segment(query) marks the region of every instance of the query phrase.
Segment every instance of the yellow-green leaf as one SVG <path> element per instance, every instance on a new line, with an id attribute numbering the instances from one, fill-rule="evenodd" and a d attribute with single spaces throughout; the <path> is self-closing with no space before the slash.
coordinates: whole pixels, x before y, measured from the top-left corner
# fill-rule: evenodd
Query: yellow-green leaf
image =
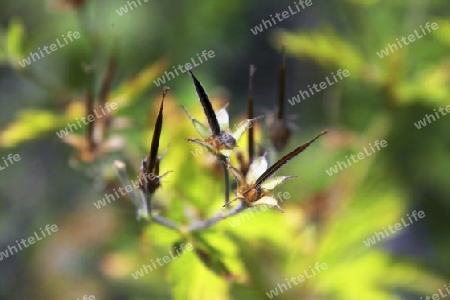
<path id="1" fill-rule="evenodd" d="M 364 60 L 356 48 L 342 37 L 337 35 L 333 30 L 328 29 L 309 33 L 302 33 L 304 32 L 293 33 L 285 31 L 280 32 L 276 38 L 277 45 L 290 45 L 287 49 L 288 53 L 304 58 L 310 58 L 324 67 L 329 68 L 337 68 L 348 69 L 352 75 L 360 75 L 364 65 Z"/>
<path id="2" fill-rule="evenodd" d="M 22 112 L 21 112 L 17 120 L 0 132 L 0 147 L 13 147 L 20 143 L 33 139 L 40 135 L 51 131 L 55 131 L 64 124 L 64 118 L 47 111 L 39 110 L 27 110 Z"/>

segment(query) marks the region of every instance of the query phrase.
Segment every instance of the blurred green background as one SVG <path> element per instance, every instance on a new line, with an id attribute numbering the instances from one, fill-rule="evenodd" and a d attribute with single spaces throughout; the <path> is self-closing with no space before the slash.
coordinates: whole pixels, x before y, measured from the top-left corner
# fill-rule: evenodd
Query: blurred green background
<path id="1" fill-rule="evenodd" d="M 138 7 L 120 16 L 117 12 L 127 1 L 54 0 L 48 1 L 2 0 L 0 7 L 0 157 L 18 153 L 22 160 L 0 171 L 0 252 L 48 224 L 56 224 L 59 231 L 0 262 L 0 299 L 81 299 L 85 294 L 101 299 L 266 299 L 272 290 L 318 263 L 327 263 L 328 269 L 280 294 L 276 299 L 418 299 L 444 291 L 450 280 L 450 184 L 450 116 L 443 116 L 418 130 L 414 124 L 450 104 L 450 2 L 443 0 L 416 1 L 396 0 L 313 0 L 312 5 L 254 36 L 251 30 L 273 15 L 295 7 L 293 1 L 171 1 L 140 0 Z M 270 210 L 247 218 L 240 214 L 194 234 L 176 232 L 155 223 L 136 221 L 135 208 L 127 195 L 99 209 L 92 204 L 120 185 L 111 167 L 115 158 L 126 162 L 130 179 L 136 176 L 143 157 L 147 156 L 162 90 L 152 82 L 178 64 L 185 64 L 204 50 L 214 50 L 215 56 L 194 69 L 217 109 L 227 101 L 232 125 L 242 119 L 246 112 L 249 64 L 255 64 L 254 93 L 256 115 L 267 114 L 277 106 L 278 74 L 283 44 L 287 50 L 286 119 L 295 119 L 291 141 L 281 152 L 268 155 L 273 161 L 328 127 L 331 131 L 276 174 L 300 176 L 278 187 L 275 193 L 288 191 L 290 198 L 280 203 L 286 213 Z M 195 146 L 184 139 L 198 136 L 180 107 L 184 104 L 195 117 L 204 119 L 191 79 L 182 74 L 167 83 L 171 89 L 166 100 L 160 153 L 169 145 L 160 171 L 172 170 L 152 201 L 162 215 L 183 225 L 205 219 L 220 211 L 223 203 L 223 177 L 209 154 L 192 155 Z M 93 160 L 82 159 L 83 150 L 62 141 L 55 133 L 82 116 L 87 83 L 93 78 L 97 95 L 109 61 L 115 53 L 118 61 L 108 100 L 120 103 L 113 119 L 124 126 L 111 128 L 106 136 L 120 139 L 114 150 L 101 153 Z M 174 243 L 191 242 L 195 249 L 136 280 L 130 275 L 152 261 L 167 255 Z M 351 76 L 291 107 L 287 100 L 340 69 L 348 69 Z M 82 37 L 23 68 L 17 63 L 42 46 L 51 44 L 71 30 Z M 347 156 L 358 153 L 377 140 L 387 140 L 388 146 L 330 177 L 326 171 Z M 426 217 L 367 248 L 364 241 L 415 211 L 424 211 Z M 376 53 L 429 23 L 436 22 L 439 28 L 381 59 Z M 271 150 L 266 120 L 255 128 L 262 147 Z M 74 133 L 83 137 L 85 127 Z"/>

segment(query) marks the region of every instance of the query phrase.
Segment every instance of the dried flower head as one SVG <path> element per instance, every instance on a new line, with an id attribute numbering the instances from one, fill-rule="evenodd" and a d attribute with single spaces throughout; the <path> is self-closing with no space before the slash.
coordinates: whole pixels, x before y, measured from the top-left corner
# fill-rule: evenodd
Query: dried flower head
<path id="1" fill-rule="evenodd" d="M 215 112 L 209 99 L 209 98 L 201 84 L 194 75 L 190 69 L 189 73 L 193 80 L 195 87 L 208 122 L 208 127 L 191 116 L 187 110 L 183 107 L 184 110 L 203 139 L 188 138 L 188 141 L 194 142 L 204 147 L 209 151 L 223 158 L 230 156 L 234 147 L 247 128 L 251 127 L 253 121 L 258 118 L 245 120 L 238 124 L 233 132 L 230 131 L 229 124 L 229 116 L 226 110 L 226 106 Z"/>
<path id="2" fill-rule="evenodd" d="M 284 149 L 289 142 L 291 137 L 292 129 L 289 122 L 282 119 L 275 118 L 267 119 L 272 121 L 269 126 L 269 138 L 272 144 L 276 151 L 280 151 Z"/>
<path id="3" fill-rule="evenodd" d="M 323 131 L 310 141 L 300 146 L 280 159 L 268 169 L 267 159 L 263 156 L 256 159 L 253 162 L 250 166 L 248 173 L 244 176 L 241 172 L 230 165 L 228 167 L 238 184 L 236 192 L 236 197 L 232 200 L 228 202 L 225 206 L 234 201 L 241 200 L 249 206 L 267 205 L 278 208 L 282 213 L 283 211 L 278 204 L 277 199 L 270 194 L 276 187 L 286 180 L 297 176 L 279 176 L 269 179 L 276 171 L 293 158 L 302 152 L 320 137 L 328 132 L 327 130 Z"/>

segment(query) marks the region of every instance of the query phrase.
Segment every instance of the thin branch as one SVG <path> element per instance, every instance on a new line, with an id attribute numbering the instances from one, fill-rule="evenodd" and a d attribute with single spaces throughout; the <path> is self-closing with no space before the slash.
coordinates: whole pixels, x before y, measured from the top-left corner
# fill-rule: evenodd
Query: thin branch
<path id="1" fill-rule="evenodd" d="M 252 119 L 254 118 L 253 107 L 253 76 L 256 69 L 253 65 L 250 65 L 249 72 L 249 85 L 248 106 L 248 114 L 247 118 L 251 120 Z M 249 129 L 248 136 L 248 149 L 249 163 L 250 165 L 253 160 L 254 156 L 254 128 L 252 125 Z"/>
<path id="2" fill-rule="evenodd" d="M 93 73 L 89 72 L 87 75 L 87 85 L 85 99 L 85 113 L 87 120 L 89 115 L 94 114 L 94 97 L 93 90 L 94 82 L 93 84 L 94 78 Z M 90 153 L 94 153 L 98 141 L 95 140 L 94 133 L 94 126 L 98 124 L 98 120 L 94 119 L 94 121 L 88 123 L 86 133 L 86 138 L 88 142 L 89 150 Z"/>
<path id="3" fill-rule="evenodd" d="M 169 228 L 179 232 L 180 230 L 180 226 L 173 222 L 159 215 L 153 214 L 152 216 L 151 214 L 151 219 L 157 223 L 161 225 Z"/>
<path id="4" fill-rule="evenodd" d="M 279 120 L 283 119 L 284 111 L 285 90 L 286 66 L 286 51 L 285 46 L 283 46 L 281 52 L 282 50 L 282 62 L 281 67 L 279 73 L 279 81 L 278 102 L 278 112 L 277 117 Z"/>
<path id="5" fill-rule="evenodd" d="M 221 163 L 224 173 L 225 181 L 224 190 L 225 204 L 228 203 L 229 199 L 229 172 L 224 161 L 221 161 Z"/>
<path id="6" fill-rule="evenodd" d="M 214 225 L 223 219 L 233 216 L 241 212 L 245 209 L 247 208 L 247 207 L 244 202 L 241 201 L 238 205 L 234 207 L 229 211 L 227 211 L 223 210 L 211 218 L 206 220 L 197 222 L 193 224 L 189 225 L 188 230 L 189 232 L 193 232 L 205 229 L 209 227 Z"/>
<path id="7" fill-rule="evenodd" d="M 134 191 L 130 195 L 132 202 L 136 206 L 137 210 L 137 218 L 138 220 L 142 219 L 149 220 L 149 213 L 147 205 L 147 201 L 145 196 L 139 188 L 139 192 Z M 126 171 L 126 164 L 119 160 L 115 160 L 113 166 L 114 171 L 119 180 L 123 186 L 132 186 L 127 176 Z"/>
<path id="8" fill-rule="evenodd" d="M 228 211 L 222 209 L 221 211 L 214 216 L 206 220 L 195 222 L 187 226 L 187 230 L 183 230 L 184 226 L 181 226 L 172 221 L 161 216 L 156 213 L 152 213 L 151 202 L 148 208 L 146 196 L 140 188 L 138 192 L 134 190 L 131 194 L 131 198 L 137 209 L 137 217 L 138 219 L 152 220 L 161 225 L 179 232 L 188 233 L 208 228 L 214 225 L 223 219 L 236 215 L 248 207 L 241 200 L 239 204 Z M 115 172 L 120 181 L 124 186 L 131 185 L 130 181 L 126 175 L 126 165 L 122 161 L 116 160 L 113 166 Z M 226 187 L 225 192 L 226 202 L 228 202 L 229 194 L 229 173 L 223 161 L 221 161 L 224 167 Z"/>
<path id="9" fill-rule="evenodd" d="M 185 233 L 190 233 L 208 228 L 214 225 L 220 221 L 224 219 L 235 215 L 241 212 L 247 208 L 244 202 L 241 201 L 238 205 L 234 207 L 229 211 L 222 210 L 214 216 L 206 220 L 196 222 L 191 224 L 187 226 Z M 181 227 L 175 223 L 159 215 L 153 214 L 151 216 L 152 220 L 161 225 L 169 228 L 179 232 L 183 231 Z"/>

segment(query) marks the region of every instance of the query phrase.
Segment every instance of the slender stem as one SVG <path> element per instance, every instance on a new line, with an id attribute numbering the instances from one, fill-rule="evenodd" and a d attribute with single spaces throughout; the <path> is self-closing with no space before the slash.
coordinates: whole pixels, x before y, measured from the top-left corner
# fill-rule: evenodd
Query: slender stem
<path id="1" fill-rule="evenodd" d="M 165 218 L 155 213 L 152 213 L 151 204 L 147 208 L 147 200 L 145 195 L 140 188 L 138 192 L 134 191 L 130 194 L 132 199 L 137 208 L 137 216 L 138 220 L 141 219 L 149 220 L 150 219 L 161 225 L 179 232 L 183 232 L 187 233 L 200 230 L 205 229 L 214 225 L 223 219 L 236 215 L 248 207 L 241 200 L 239 204 L 228 211 L 222 209 L 221 211 L 209 219 L 192 223 L 185 228 L 188 230 L 183 230 L 183 226 L 181 226 L 172 221 Z M 116 160 L 113 166 L 115 172 L 121 183 L 125 186 L 131 184 L 126 174 L 126 165 L 122 161 Z M 228 202 L 229 196 L 229 173 L 224 160 L 221 160 L 225 175 L 225 183 L 226 187 L 225 192 L 226 202 Z"/>
<path id="2" fill-rule="evenodd" d="M 214 216 L 206 220 L 195 222 L 187 226 L 185 233 L 189 233 L 205 229 L 210 227 L 214 225 L 220 221 L 224 219 L 235 215 L 241 212 L 247 208 L 247 207 L 242 200 L 239 204 L 228 211 L 222 210 Z M 152 214 L 151 217 L 155 222 L 161 225 L 169 228 L 179 232 L 183 231 L 181 227 L 175 223 L 165 218 L 155 214 Z"/>
<path id="3" fill-rule="evenodd" d="M 141 219 L 148 220 L 149 216 L 150 213 L 151 215 L 151 199 L 152 195 L 151 195 L 149 200 L 150 204 L 148 207 L 147 202 L 147 198 L 142 190 L 139 187 L 139 191 L 138 193 L 140 197 L 140 201 L 137 204 L 137 219 L 139 220 Z"/>
<path id="4" fill-rule="evenodd" d="M 249 74 L 249 85 L 248 106 L 248 114 L 247 118 L 251 120 L 252 119 L 254 118 L 253 105 L 253 76 L 256 69 L 253 65 L 250 65 Z M 249 166 L 253 160 L 254 156 L 254 128 L 252 125 L 248 130 L 248 146 Z"/>
<path id="5" fill-rule="evenodd" d="M 222 163 L 222 167 L 224 171 L 225 183 L 224 189 L 225 200 L 225 204 L 228 203 L 229 199 L 229 172 L 227 167 L 226 166 L 225 161 L 221 161 Z"/>
<path id="6" fill-rule="evenodd" d="M 94 83 L 94 77 L 93 72 L 87 72 L 87 89 L 85 99 L 85 111 L 86 119 L 89 115 L 94 114 L 94 93 L 93 89 Z M 88 142 L 89 148 L 89 152 L 93 154 L 97 145 L 96 141 L 94 138 L 94 126 L 98 124 L 94 118 L 94 121 L 88 123 L 86 133 L 86 139 Z"/>
<path id="7" fill-rule="evenodd" d="M 151 219 L 157 223 L 164 226 L 179 232 L 180 230 L 180 226 L 173 222 L 159 215 L 153 214 L 152 216 L 151 214 Z"/>
<path id="8" fill-rule="evenodd" d="M 149 213 L 147 205 L 147 200 L 141 189 L 139 189 L 138 193 L 135 189 L 131 194 L 130 192 L 130 197 L 132 201 L 136 207 L 137 219 L 143 219 L 148 220 L 149 216 Z M 126 164 L 119 160 L 115 160 L 113 166 L 113 168 L 117 176 L 124 187 L 128 186 L 132 186 L 127 176 L 126 171 Z"/>
<path id="9" fill-rule="evenodd" d="M 196 223 L 189 225 L 188 230 L 190 232 L 198 231 L 204 229 L 205 229 L 217 223 L 223 219 L 230 217 L 237 214 L 241 212 L 245 209 L 247 208 L 244 202 L 241 201 L 238 205 L 234 207 L 229 211 L 222 210 L 217 214 L 211 218 L 203 221 L 200 221 Z"/>
<path id="10" fill-rule="evenodd" d="M 279 83 L 278 104 L 278 110 L 277 117 L 279 120 L 283 119 L 284 111 L 285 90 L 286 66 L 286 51 L 285 46 L 283 46 L 281 52 L 282 50 L 282 62 L 279 74 Z"/>

